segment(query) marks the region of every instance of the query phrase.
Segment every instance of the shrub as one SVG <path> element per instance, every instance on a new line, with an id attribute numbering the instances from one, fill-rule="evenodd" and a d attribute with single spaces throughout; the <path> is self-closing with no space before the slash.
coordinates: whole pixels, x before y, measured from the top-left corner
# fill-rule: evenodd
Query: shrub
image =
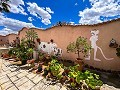
<path id="1" fill-rule="evenodd" d="M 78 54 L 78 58 L 80 58 L 80 53 L 81 53 L 85 54 L 83 55 L 86 56 L 88 52 L 91 48 L 91 46 L 87 43 L 87 39 L 83 37 L 81 37 L 81 36 L 77 38 L 76 41 L 76 42 L 71 43 L 67 46 L 67 50 L 69 53 L 69 51 L 71 52 L 75 52 L 75 54 Z"/>

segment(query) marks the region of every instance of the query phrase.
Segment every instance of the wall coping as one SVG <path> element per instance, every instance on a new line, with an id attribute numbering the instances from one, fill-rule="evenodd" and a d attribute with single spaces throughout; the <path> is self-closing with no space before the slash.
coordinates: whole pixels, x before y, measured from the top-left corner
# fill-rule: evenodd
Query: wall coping
<path id="1" fill-rule="evenodd" d="M 67 25 L 61 25 L 63 26 L 77 27 L 80 26 L 87 26 L 91 27 L 103 25 L 108 24 L 113 22 L 120 21 L 120 18 L 116 18 L 118 19 L 110 20 L 105 22 L 94 24 L 84 24 L 70 25 L 71 24 Z M 23 31 L 25 29 L 34 29 L 44 31 L 49 30 L 56 27 L 59 27 L 60 25 L 54 25 L 56 26 L 51 26 L 51 27 L 44 29 L 40 28 L 36 28 L 32 27 L 34 28 L 23 27 L 20 31 L 19 29 L 18 34 L 14 34 L 16 35 L 19 35 L 21 31 Z M 11 35 L 11 34 L 9 34 L 5 36 Z M 15 33 L 11 33 L 13 34 Z M 2 35 L 1 34 L 1 36 L 2 36 Z"/>

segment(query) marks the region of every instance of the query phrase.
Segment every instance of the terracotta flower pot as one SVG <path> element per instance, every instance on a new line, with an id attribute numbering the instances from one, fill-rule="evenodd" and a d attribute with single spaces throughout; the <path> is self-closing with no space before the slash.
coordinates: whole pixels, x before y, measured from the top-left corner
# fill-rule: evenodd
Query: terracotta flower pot
<path id="1" fill-rule="evenodd" d="M 27 60 L 22 60 L 22 65 L 25 65 L 27 62 Z"/>
<path id="2" fill-rule="evenodd" d="M 78 58 L 77 57 L 76 62 L 78 65 L 79 63 L 78 70 L 82 71 L 84 67 L 84 64 L 83 59 Z"/>

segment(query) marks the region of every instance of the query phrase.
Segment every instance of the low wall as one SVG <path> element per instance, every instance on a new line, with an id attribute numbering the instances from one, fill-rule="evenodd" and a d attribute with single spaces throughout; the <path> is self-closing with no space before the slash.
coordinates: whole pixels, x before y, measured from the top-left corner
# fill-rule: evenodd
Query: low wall
<path id="1" fill-rule="evenodd" d="M 72 53 L 67 53 L 66 47 L 70 42 L 74 42 L 76 39 L 76 38 L 80 36 L 85 37 L 88 39 L 88 43 L 91 44 L 92 48 L 92 50 L 90 56 L 91 57 L 86 57 L 86 59 L 84 59 L 84 62 L 89 65 L 98 68 L 108 70 L 113 70 L 120 71 L 120 58 L 116 56 L 116 48 L 113 48 L 109 47 L 110 42 L 112 38 L 116 40 L 116 41 L 120 46 L 120 19 L 118 19 L 118 20 L 106 23 L 94 25 L 76 25 L 78 26 L 67 25 L 60 27 L 62 26 L 56 26 L 49 28 L 45 30 L 37 29 L 36 28 L 34 29 L 38 34 L 38 35 L 42 42 L 50 42 L 51 39 L 53 39 L 55 43 L 56 43 L 58 47 L 62 49 L 63 52 L 62 57 L 65 59 L 71 60 L 75 60 L 77 56 L 76 54 Z M 19 30 L 19 35 L 20 39 L 24 37 L 25 37 L 25 31 L 29 30 L 27 28 L 23 28 L 20 32 Z"/>

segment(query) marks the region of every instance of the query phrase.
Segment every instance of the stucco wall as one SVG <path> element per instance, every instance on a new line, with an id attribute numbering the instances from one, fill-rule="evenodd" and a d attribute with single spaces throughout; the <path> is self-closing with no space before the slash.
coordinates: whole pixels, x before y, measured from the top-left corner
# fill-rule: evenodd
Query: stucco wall
<path id="1" fill-rule="evenodd" d="M 7 35 L 6 36 L 7 40 L 8 38 L 9 43 L 13 42 L 13 40 L 17 39 L 15 38 L 19 36 L 16 34 L 9 34 Z"/>
<path id="2" fill-rule="evenodd" d="M 120 20 L 115 21 L 107 23 L 94 25 L 85 25 L 73 26 L 69 25 L 63 26 L 55 26 L 55 27 L 44 30 L 36 29 L 35 30 L 38 34 L 41 41 L 49 42 L 52 38 L 54 41 L 58 46 L 60 48 L 63 50 L 63 58 L 66 59 L 75 60 L 77 56 L 73 53 L 67 53 L 66 48 L 69 43 L 75 41 L 77 37 L 81 36 L 84 37 L 88 38 L 88 42 L 91 44 L 90 40 L 89 40 L 91 36 L 91 30 L 97 29 L 98 31 L 99 29 L 98 40 L 97 42 L 96 40 L 96 44 L 101 50 L 100 52 L 99 48 L 96 53 L 96 58 L 100 59 L 102 61 L 95 61 L 94 58 L 94 49 L 92 49 L 91 54 L 90 60 L 85 60 L 83 61 L 89 65 L 99 68 L 107 70 L 120 70 L 120 58 L 116 56 L 116 49 L 114 48 L 110 48 L 109 45 L 110 40 L 113 38 L 116 40 L 119 45 L 120 45 Z M 27 29 L 28 28 L 23 28 L 19 33 L 19 35 L 20 39 L 25 36 L 25 32 Z M 108 59 L 113 58 L 112 60 L 106 60 L 103 56 L 101 52 L 103 52 L 105 57 L 110 58 Z"/>
<path id="3" fill-rule="evenodd" d="M 8 39 L 4 36 L 0 35 L 0 45 L 2 45 L 6 44 L 7 40 Z"/>
<path id="4" fill-rule="evenodd" d="M 9 43 L 14 42 L 12 41 L 16 39 L 17 36 L 18 38 L 18 35 L 16 34 L 9 34 L 5 36 L 0 35 L 0 45 L 5 45 L 3 44 L 7 45 Z"/>

